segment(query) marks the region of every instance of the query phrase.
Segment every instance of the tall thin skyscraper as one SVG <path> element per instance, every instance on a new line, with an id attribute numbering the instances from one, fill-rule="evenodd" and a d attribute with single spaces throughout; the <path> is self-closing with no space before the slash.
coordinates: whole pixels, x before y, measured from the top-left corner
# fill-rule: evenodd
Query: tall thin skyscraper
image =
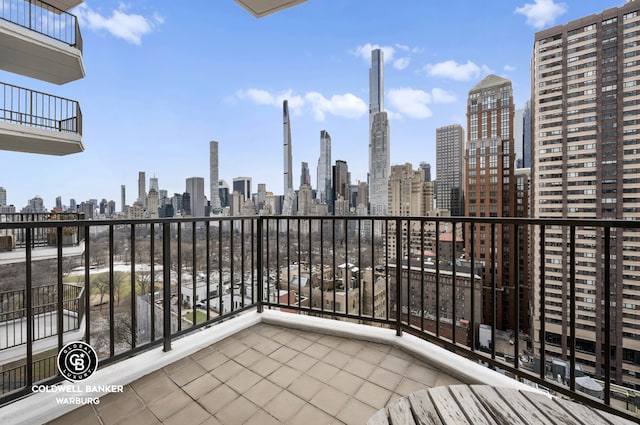
<path id="1" fill-rule="evenodd" d="M 219 146 L 217 141 L 210 141 L 210 198 L 211 206 L 212 210 L 219 210 L 221 206 L 219 191 L 219 161 L 218 150 Z"/>
<path id="2" fill-rule="evenodd" d="M 376 113 L 384 111 L 384 55 L 382 49 L 376 49 L 371 51 L 371 67 L 369 71 L 369 82 L 370 86 L 369 99 L 369 107 L 370 127 L 373 121 L 373 117 Z"/>
<path id="3" fill-rule="evenodd" d="M 372 63 L 369 72 L 370 97 L 369 116 L 369 166 L 368 181 L 370 193 L 369 199 L 371 215 L 386 215 L 388 203 L 388 181 L 390 173 L 390 134 L 388 117 L 384 109 L 384 55 L 382 49 L 376 49 L 371 52 Z"/>
<path id="4" fill-rule="evenodd" d="M 121 185 L 121 212 L 125 213 L 126 205 L 126 187 L 125 185 Z"/>
<path id="5" fill-rule="evenodd" d="M 141 204 L 141 205 L 145 205 L 146 203 L 146 176 L 144 171 L 139 171 L 138 184 L 138 195 L 137 202 Z"/>
<path id="6" fill-rule="evenodd" d="M 288 101 L 284 99 L 283 104 L 283 163 L 284 173 L 283 194 L 286 196 L 289 192 L 293 190 L 292 175 L 292 157 L 291 134 L 290 121 L 288 105 Z"/>
<path id="7" fill-rule="evenodd" d="M 427 182 L 431 182 L 431 164 L 428 163 L 423 161 L 424 162 L 420 162 L 419 167 L 421 169 L 424 171 L 424 181 Z"/>
<path id="8" fill-rule="evenodd" d="M 332 200 L 331 187 L 332 187 L 331 180 L 331 138 L 329 134 L 325 129 L 320 132 L 320 156 L 318 161 L 317 174 L 317 197 L 321 204 L 325 204 L 330 205 Z"/>
<path id="9" fill-rule="evenodd" d="M 0 187 L 0 206 L 8 205 L 7 204 L 6 194 L 6 190 L 4 187 Z"/>
<path id="10" fill-rule="evenodd" d="M 452 206 L 459 205 L 460 200 L 452 200 L 452 194 L 460 194 L 462 191 L 463 168 L 464 158 L 463 150 L 464 140 L 464 131 L 461 125 L 457 124 L 444 126 L 436 129 L 436 188 L 437 208 L 439 209 L 452 211 Z M 451 215 L 461 215 L 460 211 L 456 211 L 456 213 Z"/>
<path id="11" fill-rule="evenodd" d="M 191 211 L 191 215 L 194 217 L 204 217 L 204 177 L 188 177 L 186 184 L 186 188 L 185 192 L 189 194 L 190 200 L 189 204 Z"/>
<path id="12" fill-rule="evenodd" d="M 621 7 L 613 8 L 538 32 L 534 37 L 531 112 L 535 136 L 532 142 L 531 184 L 532 192 L 531 211 L 534 218 L 640 220 L 639 184 L 640 180 L 640 60 L 638 30 L 640 26 L 640 1 L 628 1 Z M 640 339 L 638 294 L 640 290 L 640 240 L 638 231 L 611 228 L 608 237 L 603 229 L 578 226 L 572 243 L 569 226 L 545 226 L 543 234 L 539 229 L 533 233 L 532 245 L 537 247 L 544 241 L 544 257 L 537 255 L 533 258 L 534 305 L 540 305 L 541 293 L 546 297 L 544 323 L 533 321 L 536 351 L 540 349 L 540 338 L 544 338 L 547 357 L 567 358 L 571 335 L 568 302 L 554 302 L 569 298 L 569 282 L 575 281 L 577 307 L 575 343 L 580 353 L 575 360 L 587 374 L 597 379 L 604 379 L 605 369 L 610 360 L 612 382 L 640 389 Z M 606 324 L 610 326 L 611 343 L 618 348 L 608 355 L 604 342 Z M 604 317 L 605 305 L 610 296 L 611 317 Z M 569 257 L 570 248 L 576 249 L 575 259 Z M 607 236 L 610 243 L 610 253 L 605 250 Z M 573 277 L 570 262 L 576 265 Z M 610 287 L 603 285 L 609 279 Z"/>

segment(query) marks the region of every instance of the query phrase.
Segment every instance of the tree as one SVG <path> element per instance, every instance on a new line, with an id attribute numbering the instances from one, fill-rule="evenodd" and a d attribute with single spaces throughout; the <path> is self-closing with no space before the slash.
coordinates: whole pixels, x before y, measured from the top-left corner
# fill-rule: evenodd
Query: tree
<path id="1" fill-rule="evenodd" d="M 104 273 L 97 275 L 93 282 L 94 286 L 98 291 L 100 295 L 100 300 L 99 305 L 101 310 L 104 303 L 104 297 L 109 291 L 109 277 L 108 273 Z"/>

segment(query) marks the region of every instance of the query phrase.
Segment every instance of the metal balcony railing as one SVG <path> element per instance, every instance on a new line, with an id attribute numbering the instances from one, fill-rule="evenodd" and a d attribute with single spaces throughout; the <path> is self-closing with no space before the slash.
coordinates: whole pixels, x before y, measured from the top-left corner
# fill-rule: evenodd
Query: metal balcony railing
<path id="1" fill-rule="evenodd" d="M 83 44 L 77 17 L 65 11 L 59 9 L 45 2 L 38 0 L 0 0 L 0 19 L 4 20 L 28 29 L 63 43 L 82 51 Z"/>
<path id="2" fill-rule="evenodd" d="M 633 345 L 637 339 L 626 319 L 634 309 L 637 259 L 631 253 L 640 249 L 640 221 L 446 217 L 347 217 L 248 217 L 83 221 L 80 230 L 84 254 L 79 258 L 62 257 L 62 244 L 57 243 L 58 257 L 49 264 L 32 261 L 32 240 L 34 229 L 48 227 L 62 239 L 63 228 L 78 226 L 79 222 L 0 223 L 0 230 L 23 229 L 26 238 L 25 261 L 6 270 L 0 265 L 0 282 L 16 284 L 26 297 L 24 317 L 36 317 L 33 300 L 41 281 L 57 281 L 56 320 L 63 321 L 65 284 L 70 280 L 84 287 L 84 340 L 96 347 L 102 367 L 161 344 L 168 352 L 180 336 L 231 318 L 247 310 L 273 308 L 290 312 L 393 328 L 401 336 L 405 331 L 525 382 L 538 384 L 553 392 L 637 421 L 638 398 L 627 388 L 622 368 L 639 368 Z M 34 351 L 35 330 L 32 321 L 27 319 L 26 354 L 21 364 L 5 368 L 0 404 L 29 393 L 34 382 L 46 384 L 61 381 L 54 368 L 46 367 L 49 354 Z M 581 372 L 602 384 L 602 397 L 585 394 L 578 385 Z M 452 233 L 450 250 L 440 236 L 445 229 Z M 466 235 L 466 259 L 462 259 L 461 236 Z M 557 362 L 564 362 L 563 377 L 558 381 Z M 58 351 L 63 347 L 62 333 L 58 333 Z"/>
<path id="3" fill-rule="evenodd" d="M 75 133 L 82 136 L 82 114 L 78 102 L 64 98 L 0 82 L 0 87 L 2 91 L 2 99 L 0 99 L 0 121 L 8 123 L 16 124 L 60 132 Z"/>
<path id="4" fill-rule="evenodd" d="M 47 212 L 43 213 L 0 213 L 0 223 L 8 223 L 13 222 L 17 223 L 28 222 L 67 221 L 75 221 L 84 219 L 84 213 L 68 213 Z M 10 244 L 0 244 L 0 252 L 24 248 L 26 243 L 26 232 L 24 228 L 5 229 L 0 229 L 0 238 L 9 238 Z M 33 228 L 31 232 L 31 247 L 53 247 L 57 246 L 57 237 L 55 229 L 51 228 L 42 227 L 40 228 Z M 81 238 L 78 225 L 71 227 L 66 227 L 63 229 L 62 242 L 62 247 L 73 246 L 77 246 L 80 242 Z"/>

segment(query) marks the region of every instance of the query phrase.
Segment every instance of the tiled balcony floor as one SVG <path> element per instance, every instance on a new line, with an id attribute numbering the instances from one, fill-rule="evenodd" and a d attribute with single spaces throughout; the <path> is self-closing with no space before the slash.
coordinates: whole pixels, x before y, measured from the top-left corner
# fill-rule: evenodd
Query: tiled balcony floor
<path id="1" fill-rule="evenodd" d="M 460 381 L 401 350 L 387 345 L 260 323 L 128 384 L 122 393 L 110 394 L 100 399 L 100 404 L 84 406 L 51 422 L 55 424 L 238 424 L 364 424 L 373 413 L 400 397 L 423 388 L 461 383 Z"/>

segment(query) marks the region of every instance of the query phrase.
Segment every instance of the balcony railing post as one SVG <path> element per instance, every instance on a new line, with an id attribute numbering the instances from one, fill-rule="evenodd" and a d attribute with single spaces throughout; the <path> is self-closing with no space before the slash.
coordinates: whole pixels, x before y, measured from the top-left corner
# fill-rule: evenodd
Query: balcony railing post
<path id="1" fill-rule="evenodd" d="M 257 222 L 257 266 L 257 293 L 258 297 L 257 304 L 257 310 L 259 314 L 263 312 L 264 289 L 263 285 L 265 284 L 264 278 L 263 267 L 263 218 L 258 217 Z"/>
<path id="2" fill-rule="evenodd" d="M 402 278 L 402 236 L 401 219 L 396 219 L 396 227 L 395 231 L 396 245 L 396 336 L 402 336 L 402 292 L 401 288 Z"/>
<path id="3" fill-rule="evenodd" d="M 170 278 L 171 276 L 170 269 L 171 257 L 170 248 L 171 244 L 170 237 L 170 223 L 164 221 L 163 226 L 163 314 L 164 324 L 163 328 L 164 334 L 164 344 L 163 351 L 167 352 L 171 350 L 171 286 Z"/>

